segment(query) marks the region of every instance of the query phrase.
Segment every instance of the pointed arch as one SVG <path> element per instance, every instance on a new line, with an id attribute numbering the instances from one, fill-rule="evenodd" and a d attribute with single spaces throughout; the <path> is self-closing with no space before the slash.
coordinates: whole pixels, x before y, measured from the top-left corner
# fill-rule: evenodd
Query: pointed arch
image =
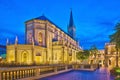
<path id="1" fill-rule="evenodd" d="M 38 35 L 38 44 L 41 45 L 43 44 L 43 36 L 42 32 L 39 32 Z"/>
<path id="2" fill-rule="evenodd" d="M 29 56 L 28 51 L 24 50 L 23 52 L 22 50 L 21 56 L 21 60 L 23 61 L 20 61 L 24 64 L 27 64 L 29 60 Z"/>

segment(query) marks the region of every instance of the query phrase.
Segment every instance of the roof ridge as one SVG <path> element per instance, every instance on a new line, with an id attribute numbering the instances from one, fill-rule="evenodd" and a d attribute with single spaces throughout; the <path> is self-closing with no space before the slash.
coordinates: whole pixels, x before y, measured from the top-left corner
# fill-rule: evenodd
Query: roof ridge
<path id="1" fill-rule="evenodd" d="M 53 24 L 54 25 L 66 34 L 74 40 L 77 41 L 74 39 L 66 32 L 57 25 L 44 15 L 43 15 L 41 16 L 40 16 L 34 19 L 45 20 L 49 21 L 52 25 Z"/>

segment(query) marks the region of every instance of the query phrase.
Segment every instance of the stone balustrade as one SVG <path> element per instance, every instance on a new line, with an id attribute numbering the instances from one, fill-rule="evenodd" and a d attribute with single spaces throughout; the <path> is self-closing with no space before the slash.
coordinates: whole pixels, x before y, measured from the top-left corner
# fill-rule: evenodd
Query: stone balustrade
<path id="1" fill-rule="evenodd" d="M 97 65 L 95 64 L 89 65 L 85 64 L 87 65 L 83 64 L 74 64 L 70 65 L 50 65 L 44 66 L 46 65 L 42 66 L 38 66 L 24 67 L 10 67 L 10 68 L 8 67 L 0 68 L 0 80 L 29 80 L 38 79 L 40 78 L 49 76 L 65 72 L 72 70 L 79 70 L 79 69 L 81 70 L 90 69 L 88 70 L 92 69 L 90 70 L 94 69 L 93 70 L 97 68 Z"/>
<path id="2" fill-rule="evenodd" d="M 32 79 L 36 79 L 52 75 L 57 74 L 61 72 L 68 71 L 68 70 L 72 70 L 74 66 L 72 65 L 52 65 L 48 66 L 35 66 L 31 67 L 33 66 L 29 67 L 14 67 L 8 68 L 10 67 L 0 68 L 0 80 L 21 80 L 19 79 L 24 80 L 29 80 L 29 78 Z"/>

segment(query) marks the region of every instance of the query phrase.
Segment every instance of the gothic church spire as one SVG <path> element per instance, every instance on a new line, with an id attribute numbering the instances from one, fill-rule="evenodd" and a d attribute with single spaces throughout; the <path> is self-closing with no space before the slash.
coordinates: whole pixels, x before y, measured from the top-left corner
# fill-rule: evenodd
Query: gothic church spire
<path id="1" fill-rule="evenodd" d="M 71 9 L 70 15 L 69 26 L 70 27 L 74 26 L 73 15 L 72 16 L 72 11 Z"/>
<path id="2" fill-rule="evenodd" d="M 74 40 L 75 38 L 75 37 L 76 33 L 75 35 L 76 29 L 74 23 L 72 11 L 71 9 L 70 16 L 70 17 L 68 29 L 68 33 Z"/>

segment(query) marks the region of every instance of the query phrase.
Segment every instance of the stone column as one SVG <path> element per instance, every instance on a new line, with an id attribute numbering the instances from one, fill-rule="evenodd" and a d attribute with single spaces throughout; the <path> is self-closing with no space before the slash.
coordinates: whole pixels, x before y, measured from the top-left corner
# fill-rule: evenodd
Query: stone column
<path id="1" fill-rule="evenodd" d="M 82 63 L 80 68 L 83 69 L 84 67 L 84 65 Z"/>
<path id="2" fill-rule="evenodd" d="M 68 70 L 68 65 L 65 65 L 65 70 Z"/>
<path id="3" fill-rule="evenodd" d="M 35 76 L 39 76 L 40 75 L 39 68 L 35 69 Z"/>
<path id="4" fill-rule="evenodd" d="M 73 66 L 73 70 L 74 70 L 78 67 L 77 66 L 75 63 Z"/>
<path id="5" fill-rule="evenodd" d="M 94 67 L 94 65 L 90 65 L 90 69 L 93 69 Z"/>
<path id="6" fill-rule="evenodd" d="M 75 69 L 75 65 L 72 65 L 72 69 Z"/>
<path id="7" fill-rule="evenodd" d="M 57 66 L 55 66 L 54 69 L 54 73 L 57 74 Z"/>

